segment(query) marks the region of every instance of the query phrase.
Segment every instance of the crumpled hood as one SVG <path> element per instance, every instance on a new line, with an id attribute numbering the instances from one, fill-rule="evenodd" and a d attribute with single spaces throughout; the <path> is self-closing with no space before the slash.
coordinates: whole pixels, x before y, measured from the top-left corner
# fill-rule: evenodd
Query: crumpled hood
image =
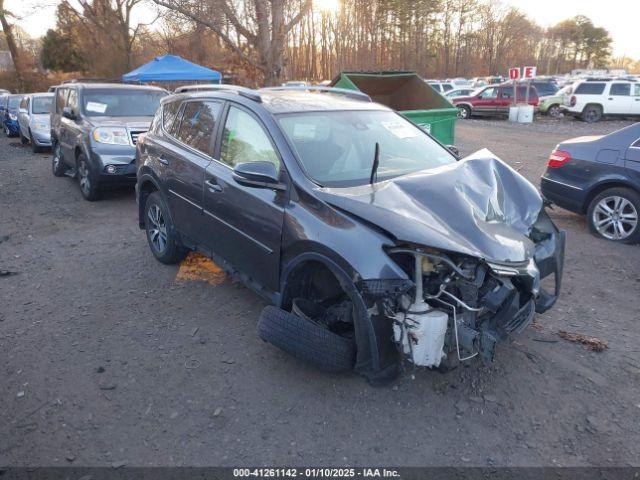
<path id="1" fill-rule="evenodd" d="M 485 148 L 453 164 L 375 184 L 348 188 L 321 188 L 319 194 L 326 202 L 383 229 L 398 241 L 466 254 L 499 263 L 522 262 L 534 256 L 534 245 L 528 235 L 543 206 L 542 198 L 531 183 Z"/>

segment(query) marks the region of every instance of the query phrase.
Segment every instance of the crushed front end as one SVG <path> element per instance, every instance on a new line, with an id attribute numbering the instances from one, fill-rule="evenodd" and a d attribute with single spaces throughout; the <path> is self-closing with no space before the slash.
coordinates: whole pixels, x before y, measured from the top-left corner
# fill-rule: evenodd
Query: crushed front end
<path id="1" fill-rule="evenodd" d="M 557 229 L 543 208 L 527 236 L 532 246 L 530 257 L 522 262 L 493 262 L 478 258 L 412 245 L 400 245 L 388 250 L 389 256 L 406 271 L 411 281 L 392 281 L 387 285 L 384 280 L 363 281 L 361 288 L 371 316 L 384 319 L 392 324 L 392 338 L 406 359 L 418 366 L 446 368 L 475 357 L 488 361 L 493 361 L 496 344 L 511 334 L 523 331 L 533 320 L 535 313 L 542 313 L 552 307 L 559 295 L 564 261 L 565 233 Z"/>

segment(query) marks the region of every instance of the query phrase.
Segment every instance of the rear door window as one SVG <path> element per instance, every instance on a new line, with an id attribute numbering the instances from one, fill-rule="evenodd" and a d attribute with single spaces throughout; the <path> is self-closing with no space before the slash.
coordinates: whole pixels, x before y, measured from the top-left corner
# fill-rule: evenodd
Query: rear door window
<path id="1" fill-rule="evenodd" d="M 167 102 L 169 103 L 164 104 L 162 111 L 162 117 L 163 127 L 166 132 L 174 137 L 180 122 L 179 110 L 181 103 L 180 101 Z"/>
<path id="2" fill-rule="evenodd" d="M 637 83 L 633 85 L 633 91 L 632 95 L 635 96 L 640 96 L 640 83 Z"/>
<path id="3" fill-rule="evenodd" d="M 194 101 L 192 102 L 186 102 L 183 109 L 182 119 L 178 130 L 175 136 L 178 140 L 191 147 L 207 155 L 211 155 L 211 143 L 220 113 L 220 103 L 216 102 L 208 102 Z"/>
<path id="4" fill-rule="evenodd" d="M 604 92 L 605 84 L 596 82 L 585 82 L 578 85 L 574 93 L 576 94 L 599 95 Z"/>
<path id="5" fill-rule="evenodd" d="M 610 94 L 612 96 L 630 96 L 631 92 L 631 84 L 627 83 L 611 83 Z"/>

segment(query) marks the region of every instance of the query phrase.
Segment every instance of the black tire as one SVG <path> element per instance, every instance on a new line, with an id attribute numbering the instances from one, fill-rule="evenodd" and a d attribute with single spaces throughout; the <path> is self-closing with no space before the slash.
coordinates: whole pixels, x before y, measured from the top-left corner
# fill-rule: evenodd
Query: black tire
<path id="1" fill-rule="evenodd" d="M 64 162 L 62 158 L 61 148 L 59 143 L 54 143 L 53 147 L 52 158 L 52 171 L 53 175 L 57 177 L 61 177 L 65 175 L 66 169 Z"/>
<path id="2" fill-rule="evenodd" d="M 561 115 L 561 110 L 559 105 L 555 104 L 552 104 L 547 110 L 547 115 L 553 118 L 559 118 Z"/>
<path id="3" fill-rule="evenodd" d="M 583 110 L 581 117 L 582 120 L 588 123 L 595 123 L 601 120 L 602 116 L 602 107 L 598 105 L 587 105 Z"/>
<path id="4" fill-rule="evenodd" d="M 39 146 L 38 146 L 33 137 L 33 135 L 30 131 L 30 141 L 33 153 L 40 153 L 43 151 L 43 147 Z"/>
<path id="5" fill-rule="evenodd" d="M 258 325 L 258 331 L 260 338 L 299 359 L 313 365 L 322 370 L 335 373 L 351 371 L 354 367 L 356 356 L 356 347 L 353 339 L 341 336 L 332 332 L 320 325 L 273 306 L 268 306 L 262 310 Z"/>
<path id="6" fill-rule="evenodd" d="M 19 134 L 20 140 L 22 145 L 25 146 L 29 143 L 29 139 L 23 135 L 21 130 L 19 130 Z"/>
<path id="7" fill-rule="evenodd" d="M 11 138 L 13 136 L 10 131 L 7 125 L 3 122 L 3 128 L 5 135 L 7 138 Z"/>
<path id="8" fill-rule="evenodd" d="M 587 217 L 589 228 L 592 234 L 604 239 L 621 243 L 630 244 L 640 243 L 640 194 L 632 189 L 621 187 L 616 187 L 605 190 L 596 196 L 591 202 L 588 208 Z M 620 220 L 603 224 L 607 219 L 606 209 L 598 208 L 601 202 L 610 207 L 615 205 L 615 198 L 619 198 L 624 200 L 619 208 L 619 212 L 612 218 Z M 635 216 L 635 226 L 632 221 L 632 216 Z M 622 224 L 622 229 L 619 225 L 617 227 L 613 224 Z"/>
<path id="9" fill-rule="evenodd" d="M 87 160 L 84 154 L 80 153 L 76 161 L 77 167 L 77 176 L 83 198 L 88 201 L 95 201 L 99 199 L 100 194 L 99 187 L 99 183 L 96 177 L 97 177 L 91 165 Z"/>
<path id="10" fill-rule="evenodd" d="M 458 118 L 461 119 L 469 119 L 471 116 L 471 110 L 469 106 L 463 105 L 457 106 L 458 110 Z"/>
<path id="11" fill-rule="evenodd" d="M 187 250 L 181 243 L 178 235 L 174 227 L 167 207 L 160 193 L 156 191 L 150 194 L 147 198 L 144 208 L 145 232 L 150 249 L 157 260 L 165 264 L 174 264 L 179 262 L 186 256 Z M 161 241 L 164 234 L 164 246 Z"/>

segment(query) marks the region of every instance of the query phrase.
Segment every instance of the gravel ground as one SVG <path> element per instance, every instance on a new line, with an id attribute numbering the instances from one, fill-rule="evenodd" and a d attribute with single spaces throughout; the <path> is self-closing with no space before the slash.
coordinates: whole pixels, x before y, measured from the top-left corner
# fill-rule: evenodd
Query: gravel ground
<path id="1" fill-rule="evenodd" d="M 338 376 L 319 373 L 256 338 L 256 320 L 265 303 L 250 291 L 227 280 L 217 285 L 196 281 L 176 282 L 177 268 L 156 263 L 136 222 L 136 207 L 132 190 L 114 191 L 98 203 L 83 202 L 75 181 L 50 175 L 50 154 L 35 155 L 4 137 L 0 139 L 0 268 L 18 273 L 0 279 L 0 466 L 216 465 L 381 465 L 640 466 L 639 334 L 637 299 L 640 288 L 640 251 L 637 246 L 614 245 L 588 235 L 584 218 L 556 208 L 551 215 L 568 234 L 564 289 L 556 308 L 536 320 L 536 326 L 499 347 L 492 366 L 474 363 L 447 374 L 408 370 L 393 387 L 375 389 L 355 375 Z M 613 131 L 626 122 L 603 122 L 594 126 L 572 121 L 544 121 L 531 125 L 514 125 L 501 121 L 468 120 L 457 125 L 457 143 L 465 154 L 486 146 L 537 185 L 550 149 L 567 137 Z M 609 348 L 600 354 L 558 337 L 558 330 L 582 333 L 606 341 Z"/>

